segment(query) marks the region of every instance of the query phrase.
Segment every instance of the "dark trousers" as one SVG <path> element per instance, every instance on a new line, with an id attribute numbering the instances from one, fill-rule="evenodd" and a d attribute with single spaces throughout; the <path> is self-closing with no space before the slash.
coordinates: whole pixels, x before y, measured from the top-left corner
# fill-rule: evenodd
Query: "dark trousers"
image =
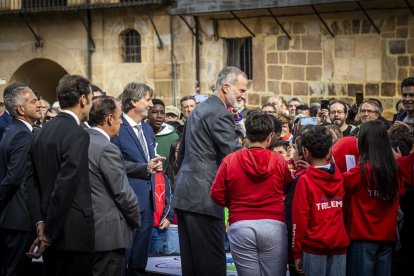
<path id="1" fill-rule="evenodd" d="M 30 275 L 31 271 L 31 259 L 25 256 L 36 237 L 35 233 L 31 232 L 22 231 L 5 229 L 0 229 L 0 242 L 1 246 L 0 253 L 0 263 L 1 261 L 0 275 L 4 276 L 15 275 Z"/>
<path id="2" fill-rule="evenodd" d="M 212 216 L 198 214 L 177 209 L 179 238 L 182 270 L 182 275 L 196 276 L 203 275 L 209 276 L 212 275 L 217 276 L 226 275 L 226 257 L 224 247 L 225 228 L 223 220 Z"/>
<path id="3" fill-rule="evenodd" d="M 42 256 L 44 261 L 45 276 L 92 276 L 93 263 L 94 257 L 94 253 L 89 253 L 73 251 L 64 251 L 58 250 L 52 245 L 46 249 Z"/>
<path id="4" fill-rule="evenodd" d="M 153 225 L 153 213 L 152 209 L 149 205 L 146 209 L 140 212 L 141 218 L 141 228 L 135 233 L 132 247 L 127 257 L 128 263 L 127 275 L 130 276 L 141 275 L 145 274 L 145 269 L 147 264 L 149 251 Z"/>
<path id="5" fill-rule="evenodd" d="M 107 251 L 103 251 L 95 252 L 94 256 L 93 273 L 94 276 L 120 276 L 124 275 L 125 259 L 125 249 L 119 249 L 117 250 Z"/>

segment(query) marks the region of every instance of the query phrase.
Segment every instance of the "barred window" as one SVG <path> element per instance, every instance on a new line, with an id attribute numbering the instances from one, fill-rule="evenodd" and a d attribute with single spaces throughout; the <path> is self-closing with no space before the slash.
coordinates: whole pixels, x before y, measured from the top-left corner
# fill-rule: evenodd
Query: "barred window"
<path id="1" fill-rule="evenodd" d="M 248 79 L 253 79 L 252 72 L 252 37 L 246 38 L 226 39 L 227 53 L 227 66 L 233 66 L 237 67 L 246 73 Z"/>
<path id="2" fill-rule="evenodd" d="M 141 39 L 140 35 L 136 30 L 132 29 L 128 29 L 123 32 L 122 32 L 120 36 L 121 38 L 122 47 L 121 45 L 123 62 L 130 63 L 137 63 L 141 62 Z"/>

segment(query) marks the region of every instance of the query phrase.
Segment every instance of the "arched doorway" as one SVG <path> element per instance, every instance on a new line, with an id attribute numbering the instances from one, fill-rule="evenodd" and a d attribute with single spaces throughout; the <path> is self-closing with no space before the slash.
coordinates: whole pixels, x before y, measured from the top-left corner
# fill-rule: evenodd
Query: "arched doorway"
<path id="1" fill-rule="evenodd" d="M 41 93 L 42 98 L 46 100 L 51 104 L 57 100 L 56 95 L 56 89 L 58 82 L 67 72 L 64 68 L 57 63 L 51 60 L 42 58 L 38 58 L 29 61 L 20 66 L 13 75 L 10 80 L 10 82 L 21 82 L 28 85 L 33 91 L 37 91 Z"/>

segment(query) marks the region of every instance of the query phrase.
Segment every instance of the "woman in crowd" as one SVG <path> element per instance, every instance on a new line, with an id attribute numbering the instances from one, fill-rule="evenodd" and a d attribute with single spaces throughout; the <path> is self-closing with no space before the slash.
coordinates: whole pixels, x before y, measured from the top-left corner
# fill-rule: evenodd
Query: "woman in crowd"
<path id="1" fill-rule="evenodd" d="M 358 143 L 360 158 L 359 164 L 348 172 L 344 173 L 346 193 L 350 195 L 349 204 L 347 208 L 347 229 L 351 243 L 348 251 L 347 270 L 348 275 L 359 275 L 370 276 L 391 275 L 391 254 L 396 237 L 397 214 L 400 194 L 404 191 L 393 155 L 386 127 L 380 120 L 366 121 L 360 128 Z"/>
<path id="2" fill-rule="evenodd" d="M 250 115 L 245 122 L 246 128 L 246 135 L 250 142 L 250 147 L 242 149 L 225 157 L 219 168 L 211 189 L 211 197 L 219 205 L 229 207 L 229 237 L 231 253 L 239 275 L 285 275 L 287 260 L 287 232 L 285 223 L 284 204 L 284 198 L 283 193 L 287 186 L 292 180 L 291 174 L 283 157 L 278 153 L 268 150 L 272 138 L 273 126 L 272 119 L 266 114 L 259 112 Z"/>

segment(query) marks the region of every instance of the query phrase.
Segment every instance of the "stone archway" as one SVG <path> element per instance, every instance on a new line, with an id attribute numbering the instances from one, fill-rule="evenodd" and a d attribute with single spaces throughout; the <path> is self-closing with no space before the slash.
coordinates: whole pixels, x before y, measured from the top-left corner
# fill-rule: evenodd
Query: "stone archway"
<path id="1" fill-rule="evenodd" d="M 9 82 L 21 82 L 28 85 L 33 91 L 37 91 L 41 93 L 42 98 L 46 100 L 51 104 L 57 100 L 56 93 L 56 89 L 58 82 L 67 72 L 64 68 L 57 63 L 51 60 L 42 58 L 37 58 L 27 62 L 20 66 L 12 76 Z"/>

